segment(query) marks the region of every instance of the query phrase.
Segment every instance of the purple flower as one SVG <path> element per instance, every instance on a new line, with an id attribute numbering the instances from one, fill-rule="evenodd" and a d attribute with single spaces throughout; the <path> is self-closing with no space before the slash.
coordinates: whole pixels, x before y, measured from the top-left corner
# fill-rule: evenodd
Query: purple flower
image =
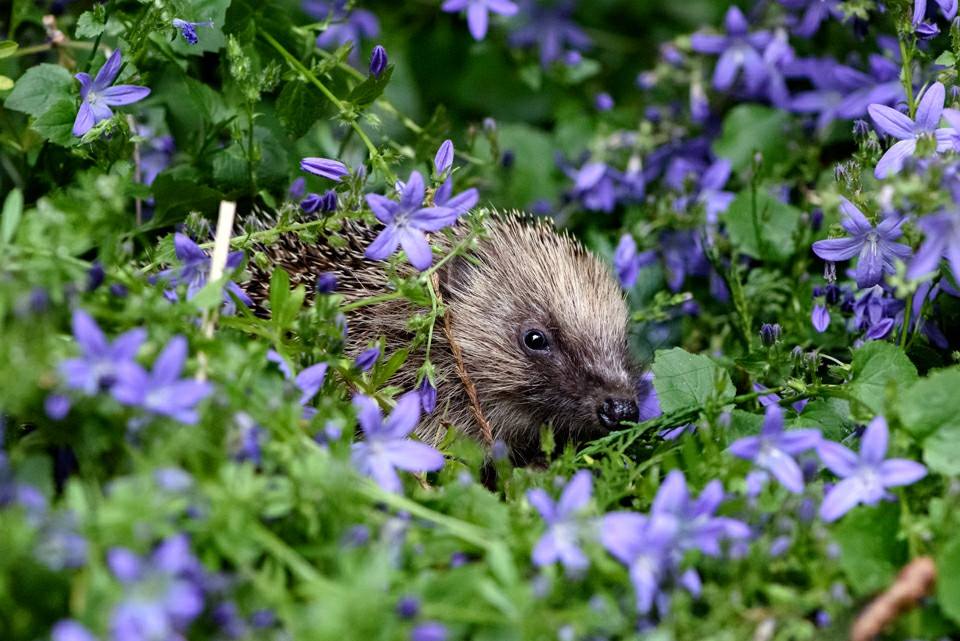
<path id="1" fill-rule="evenodd" d="M 858 504 L 873 505 L 890 495 L 885 488 L 912 484 L 926 476 L 927 470 L 922 464 L 906 459 L 885 459 L 888 446 L 888 427 L 884 417 L 878 415 L 872 420 L 863 433 L 859 455 L 836 442 L 824 441 L 817 448 L 818 454 L 825 466 L 842 479 L 828 491 L 820 508 L 820 517 L 828 523 L 836 520 Z"/>
<path id="2" fill-rule="evenodd" d="M 338 283 L 336 274 L 332 272 L 323 272 L 317 277 L 316 288 L 316 292 L 319 294 L 330 294 L 336 290 Z"/>
<path id="3" fill-rule="evenodd" d="M 881 104 L 870 104 L 868 111 L 878 130 L 899 140 L 881 158 L 875 169 L 875 176 L 880 179 L 899 172 L 905 159 L 915 153 L 918 141 L 922 138 L 934 138 L 936 142 L 936 152 L 943 152 L 953 147 L 952 137 L 955 131 L 948 128 L 938 128 L 942 113 L 945 99 L 945 90 L 942 83 L 936 82 L 925 90 L 919 100 L 915 120 L 896 110 Z"/>
<path id="4" fill-rule="evenodd" d="M 709 556 L 719 556 L 721 552 L 721 541 L 729 539 L 743 539 L 749 537 L 751 531 L 745 524 L 735 519 L 715 516 L 716 511 L 724 499 L 724 494 L 721 482 L 717 480 L 712 481 L 705 486 L 699 497 L 695 500 L 690 496 L 684 474 L 679 470 L 674 470 L 669 473 L 660 486 L 651 507 L 650 518 L 673 518 L 676 524 L 675 543 L 678 553 L 688 550 L 696 549 Z M 681 554 L 675 554 L 679 563 Z"/>
<path id="5" fill-rule="evenodd" d="M 939 28 L 934 24 L 924 20 L 927 14 L 927 0 L 914 0 L 914 10 L 912 18 L 912 23 L 920 37 L 931 37 L 939 32 Z M 934 0 L 944 18 L 948 21 L 953 21 L 958 12 L 958 0 Z"/>
<path id="6" fill-rule="evenodd" d="M 653 382 L 654 375 L 652 371 L 648 371 L 640 377 L 636 384 L 638 404 L 638 422 L 643 422 L 661 416 L 662 412 Z"/>
<path id="7" fill-rule="evenodd" d="M 721 157 L 708 167 L 701 175 L 698 186 L 698 192 L 693 201 L 704 206 L 707 223 L 713 225 L 717 223 L 719 214 L 725 212 L 736 195 L 723 189 L 729 179 L 732 167 L 730 161 Z"/>
<path id="8" fill-rule="evenodd" d="M 589 48 L 592 44 L 588 35 L 572 20 L 573 2 L 566 1 L 547 5 L 536 1 L 528 0 L 524 5 L 523 15 L 526 19 L 523 25 L 513 31 L 509 37 L 510 46 L 527 48 L 536 45 L 539 50 L 539 58 L 542 67 L 546 67 L 557 60 L 566 59 L 571 66 L 579 62 L 578 52 Z"/>
<path id="9" fill-rule="evenodd" d="M 836 19 L 843 19 L 844 15 L 839 6 L 841 0 L 780 0 L 781 4 L 793 11 L 802 12 L 798 19 L 792 19 L 793 33 L 804 38 L 812 37 L 819 29 L 823 21 L 832 17 Z"/>
<path id="10" fill-rule="evenodd" d="M 53 420 L 61 420 L 66 417 L 70 410 L 71 404 L 69 397 L 61 394 L 50 394 L 45 399 L 44 406 L 46 415 Z"/>
<path id="11" fill-rule="evenodd" d="M 960 283 L 960 210 L 954 208 L 950 210 L 922 217 L 917 223 L 924 232 L 924 240 L 910 264 L 906 274 L 908 278 L 916 279 L 936 270 L 939 265 L 941 258 L 946 258 L 954 276 Z"/>
<path id="12" fill-rule="evenodd" d="M 186 424 L 195 424 L 199 419 L 195 406 L 213 391 L 212 384 L 191 379 L 180 379 L 187 356 L 187 340 L 178 334 L 171 339 L 157 358 L 152 371 L 148 373 L 141 367 L 135 368 L 119 381 L 114 391 L 114 395 L 121 403 L 142 408 L 151 413 L 172 418 Z"/>
<path id="13" fill-rule="evenodd" d="M 317 411 L 308 405 L 322 387 L 328 367 L 328 363 L 318 363 L 304 369 L 294 378 L 288 364 L 279 353 L 271 349 L 267 353 L 267 360 L 276 364 L 285 378 L 289 380 L 293 379 L 295 385 L 301 393 L 299 400 L 300 405 L 303 406 L 303 418 L 309 420 Z"/>
<path id="14" fill-rule="evenodd" d="M 346 0 L 334 0 L 330 2 L 323 0 L 306 0 L 303 4 L 304 11 L 319 20 L 327 20 L 331 22 L 324 31 L 317 36 L 315 44 L 318 48 L 327 49 L 334 49 L 348 43 L 353 45 L 349 57 L 352 63 L 357 63 L 359 55 L 359 46 L 363 39 L 377 37 L 380 32 L 379 22 L 374 14 L 366 10 L 357 9 L 347 12 L 344 8 Z"/>
<path id="15" fill-rule="evenodd" d="M 840 208 L 844 215 L 841 225 L 851 236 L 818 241 L 813 244 L 814 253 L 825 260 L 834 261 L 847 260 L 859 254 L 859 258 L 855 274 L 858 287 L 863 288 L 874 286 L 882 281 L 884 273 L 895 273 L 895 263 L 897 259 L 904 260 L 910 256 L 910 247 L 904 244 L 895 242 L 902 234 L 901 229 L 904 219 L 897 217 L 886 217 L 878 226 L 873 226 L 859 209 L 845 198 L 841 197 Z"/>
<path id="16" fill-rule="evenodd" d="M 636 594 L 636 606 L 639 613 L 646 614 L 651 611 L 663 580 L 671 567 L 671 549 L 677 533 L 677 524 L 675 519 L 663 516 L 645 516 L 640 514 L 624 512 L 614 512 L 603 517 L 601 531 L 601 542 L 608 552 L 629 568 L 630 579 Z"/>
<path id="17" fill-rule="evenodd" d="M 466 10 L 469 31 L 475 40 L 480 41 L 484 39 L 488 30 L 489 12 L 506 16 L 514 16 L 518 10 L 517 5 L 510 0 L 445 0 L 441 7 L 444 12 L 458 12 Z"/>
<path id="18" fill-rule="evenodd" d="M 163 541 L 146 560 L 124 548 L 114 548 L 108 554 L 108 564 L 115 577 L 124 584 L 125 598 L 110 614 L 110 627 L 113 638 L 128 641 L 146 641 L 177 638 L 203 610 L 204 594 L 200 585 L 203 575 L 202 567 L 191 551 L 186 535 L 178 534 Z"/>
<path id="19" fill-rule="evenodd" d="M 196 30 L 197 27 L 214 27 L 214 22 L 210 20 L 199 22 L 189 22 L 175 17 L 172 21 L 173 27 L 177 29 L 188 44 L 193 45 L 198 44 L 199 40 Z"/>
<path id="20" fill-rule="evenodd" d="M 396 612 L 399 617 L 403 619 L 413 619 L 419 614 L 420 608 L 420 602 L 417 597 L 409 595 L 405 595 L 398 600 L 396 607 Z"/>
<path id="21" fill-rule="evenodd" d="M 587 162 L 577 170 L 568 170 L 567 173 L 574 182 L 572 193 L 573 198 L 581 201 L 586 209 L 593 211 L 612 212 L 617 203 L 616 172 L 603 162 Z"/>
<path id="22" fill-rule="evenodd" d="M 615 105 L 614 101 L 610 94 L 605 92 L 601 92 L 594 97 L 594 105 L 597 110 L 601 112 L 611 111 Z"/>
<path id="23" fill-rule="evenodd" d="M 434 204 L 440 207 L 444 207 L 455 210 L 459 216 L 466 213 L 475 206 L 479 198 L 478 192 L 476 188 L 470 188 L 456 195 L 452 195 L 453 185 L 453 179 L 450 175 L 437 189 L 434 195 Z"/>
<path id="24" fill-rule="evenodd" d="M 895 326 L 897 318 L 902 312 L 905 303 L 890 296 L 880 285 L 865 289 L 861 295 L 853 304 L 853 318 L 851 322 L 853 330 L 864 330 L 866 340 L 878 340 L 887 335 Z"/>
<path id="25" fill-rule="evenodd" d="M 768 393 L 757 398 L 758 402 L 762 407 L 766 408 L 772 405 L 778 405 L 781 399 L 779 395 L 775 393 Z M 808 399 L 803 399 L 792 404 L 791 406 L 798 414 L 802 412 L 808 402 Z M 758 383 L 754 383 L 753 386 L 754 391 L 759 392 L 767 391 L 766 387 Z"/>
<path id="26" fill-rule="evenodd" d="M 442 206 L 422 207 L 425 191 L 424 181 L 420 173 L 414 170 L 401 190 L 399 203 L 378 194 L 368 194 L 365 199 L 378 220 L 387 225 L 367 249 L 365 255 L 372 260 L 384 260 L 396 251 L 401 245 L 411 264 L 420 271 L 427 269 L 432 262 L 433 256 L 424 232 L 434 232 L 455 223 L 460 214 L 457 209 Z"/>
<path id="27" fill-rule="evenodd" d="M 91 79 L 89 74 L 82 72 L 75 75 L 81 86 L 80 95 L 82 101 L 73 126 L 72 132 L 74 136 L 83 136 L 97 123 L 112 117 L 113 113 L 110 107 L 129 105 L 145 98 L 150 94 L 150 88 L 132 85 L 123 85 L 111 86 L 116 80 L 122 65 L 120 49 L 116 49 L 100 69 L 95 78 Z"/>
<path id="28" fill-rule="evenodd" d="M 816 447 L 821 442 L 821 433 L 815 429 L 805 429 L 784 431 L 784 422 L 783 411 L 777 404 L 772 404 L 767 407 L 761 433 L 757 436 L 750 436 L 739 439 L 729 446 L 730 453 L 740 458 L 753 461 L 756 466 L 770 472 L 785 488 L 794 493 L 802 493 L 804 487 L 802 471 L 793 456 Z"/>
<path id="29" fill-rule="evenodd" d="M 306 157 L 301 160 L 300 165 L 301 170 L 338 182 L 343 177 L 349 174 L 349 170 L 344 163 L 336 160 L 318 157 Z"/>
<path id="30" fill-rule="evenodd" d="M 114 390 L 117 383 L 139 367 L 133 360 L 146 338 L 146 330 L 139 328 L 128 331 L 117 338 L 112 344 L 108 342 L 105 336 L 93 318 L 80 309 L 73 311 L 72 324 L 74 336 L 82 351 L 81 357 L 63 361 L 59 367 L 60 372 L 69 388 L 78 390 L 88 395 L 93 395 L 102 390 Z"/>
<path id="31" fill-rule="evenodd" d="M 725 91 L 731 88 L 739 73 L 742 69 L 749 89 L 758 87 L 766 77 L 766 72 L 762 58 L 758 50 L 768 46 L 772 36 L 768 31 L 749 32 L 749 24 L 740 9 L 734 6 L 727 11 L 725 18 L 726 36 L 700 32 L 692 35 L 691 44 L 692 50 L 702 53 L 719 55 L 713 78 L 713 85 L 717 90 Z"/>
<path id="32" fill-rule="evenodd" d="M 364 372 L 369 371 L 377 361 L 380 355 L 380 348 L 375 346 L 365 350 L 358 355 L 355 361 L 355 366 L 360 370 Z"/>
<path id="33" fill-rule="evenodd" d="M 770 347 L 776 344 L 780 340 L 782 332 L 781 326 L 777 323 L 762 323 L 759 333 L 762 344 L 767 347 Z"/>
<path id="34" fill-rule="evenodd" d="M 592 493 L 592 477 L 589 471 L 581 470 L 574 475 L 565 487 L 559 500 L 555 503 L 543 489 L 538 488 L 527 491 L 527 499 L 537 509 L 547 526 L 547 531 L 541 536 L 532 553 L 532 559 L 535 565 L 541 566 L 549 565 L 560 561 L 569 575 L 583 572 L 589 566 L 589 561 L 578 545 L 580 530 L 579 514 L 590 500 Z"/>
<path id="35" fill-rule="evenodd" d="M 161 271 L 155 278 L 166 282 L 173 287 L 183 284 L 187 284 L 187 300 L 191 300 L 208 283 L 211 259 L 194 241 L 184 234 L 176 233 L 174 237 L 174 249 L 176 257 L 181 261 L 183 267 Z M 224 312 L 230 314 L 236 309 L 232 294 L 246 306 L 252 306 L 252 301 L 236 283 L 229 281 L 224 290 Z M 242 250 L 228 253 L 225 269 L 234 270 L 240 265 L 244 256 Z M 167 292 L 167 297 L 173 300 L 177 300 L 176 292 Z"/>
<path id="36" fill-rule="evenodd" d="M 641 268 L 654 262 L 655 256 L 653 251 L 638 253 L 636 243 L 631 234 L 624 233 L 621 237 L 613 257 L 613 263 L 622 287 L 629 290 L 635 285 Z"/>
<path id="37" fill-rule="evenodd" d="M 383 46 L 378 44 L 374 48 L 371 54 L 369 69 L 370 74 L 379 79 L 381 75 L 386 68 L 388 63 L 388 58 L 386 50 Z"/>
<path id="38" fill-rule="evenodd" d="M 454 158 L 454 146 L 451 139 L 447 139 L 441 144 L 436 153 L 434 160 L 434 167 L 437 175 L 441 175 L 451 168 Z"/>
<path id="39" fill-rule="evenodd" d="M 410 641 L 445 641 L 448 637 L 447 628 L 441 623 L 433 621 L 427 621 L 417 625 L 411 630 Z"/>
<path id="40" fill-rule="evenodd" d="M 73 620 L 61 620 L 53 626 L 51 633 L 51 641 L 97 641 L 95 636 L 80 623 Z"/>
<path id="41" fill-rule="evenodd" d="M 353 444 L 352 462 L 360 473 L 370 477 L 384 489 L 398 494 L 402 488 L 396 469 L 414 472 L 435 471 L 444 465 L 444 456 L 430 445 L 406 438 L 419 422 L 420 408 L 420 395 L 414 391 L 400 396 L 393 411 L 385 421 L 375 400 L 362 395 L 355 396 L 353 401 L 358 413 L 358 420 L 365 439 Z"/>

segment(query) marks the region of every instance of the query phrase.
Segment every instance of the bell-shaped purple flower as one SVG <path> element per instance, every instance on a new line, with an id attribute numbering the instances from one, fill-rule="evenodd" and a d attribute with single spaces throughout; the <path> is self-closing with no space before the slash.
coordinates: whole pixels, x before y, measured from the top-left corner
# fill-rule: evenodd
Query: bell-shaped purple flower
<path id="1" fill-rule="evenodd" d="M 898 173 L 902 167 L 905 159 L 915 153 L 918 141 L 922 137 L 935 137 L 937 153 L 953 148 L 954 129 L 938 127 L 943 111 L 945 96 L 945 89 L 942 83 L 936 82 L 925 90 L 919 100 L 915 119 L 882 104 L 870 104 L 868 111 L 878 130 L 898 140 L 881 158 L 875 169 L 875 176 L 879 179 Z"/>
<path id="2" fill-rule="evenodd" d="M 371 54 L 369 69 L 371 75 L 378 79 L 387 67 L 388 61 L 387 52 L 383 46 L 378 44 L 374 48 Z"/>
<path id="3" fill-rule="evenodd" d="M 212 260 L 205 251 L 186 235 L 178 232 L 174 236 L 174 247 L 175 255 L 182 262 L 182 267 L 165 270 L 157 274 L 154 279 L 167 282 L 171 286 L 187 285 L 187 300 L 190 300 L 207 284 Z M 231 313 L 236 309 L 232 294 L 246 306 L 252 306 L 252 301 L 236 283 L 228 281 L 223 293 L 225 313 Z M 242 251 L 229 252 L 225 266 L 227 270 L 237 269 L 245 256 Z M 170 291 L 165 294 L 170 300 L 177 300 L 177 292 Z"/>
<path id="4" fill-rule="evenodd" d="M 344 163 L 336 160 L 318 157 L 306 157 L 301 160 L 300 167 L 302 170 L 327 179 L 337 182 L 342 178 L 349 174 L 349 170 Z"/>
<path id="5" fill-rule="evenodd" d="M 353 402 L 358 414 L 358 419 L 364 439 L 354 444 L 351 459 L 356 469 L 362 474 L 370 477 L 384 489 L 398 494 L 402 488 L 400 479 L 396 473 L 397 469 L 413 472 L 436 471 L 444 465 L 444 459 L 441 453 L 427 444 L 409 439 L 408 435 L 416 427 L 420 417 L 420 394 L 413 390 L 400 397 L 391 415 L 385 420 L 375 400 L 359 394 L 355 396 Z"/>
<path id="6" fill-rule="evenodd" d="M 730 453 L 740 458 L 753 461 L 757 467 L 769 471 L 785 488 L 794 493 L 802 493 L 804 487 L 802 471 L 793 456 L 817 447 L 821 440 L 820 430 L 806 429 L 784 431 L 784 422 L 783 411 L 777 404 L 772 404 L 767 407 L 761 433 L 757 436 L 750 436 L 739 439 L 729 446 Z"/>
<path id="7" fill-rule="evenodd" d="M 65 360 L 60 364 L 59 369 L 68 387 L 92 396 L 102 390 L 115 390 L 118 382 L 127 378 L 140 367 L 133 360 L 147 336 L 146 330 L 139 328 L 131 330 L 123 334 L 110 343 L 94 319 L 85 312 L 78 309 L 73 312 L 72 326 L 75 339 L 82 350 L 81 357 Z"/>
<path id="8" fill-rule="evenodd" d="M 842 479 L 828 491 L 820 508 L 820 516 L 824 521 L 833 522 L 858 504 L 873 505 L 889 495 L 886 488 L 913 484 L 926 476 L 928 470 L 922 464 L 906 459 L 885 459 L 888 447 L 889 432 L 885 418 L 878 415 L 872 420 L 863 433 L 859 455 L 840 444 L 832 441 L 822 441 L 816 450 L 825 466 Z"/>
<path id="9" fill-rule="evenodd" d="M 77 73 L 75 77 L 81 84 L 80 95 L 82 101 L 71 132 L 76 136 L 84 136 L 96 123 L 113 117 L 112 107 L 128 105 L 146 98 L 150 93 L 150 88 L 133 85 L 122 85 L 112 86 L 121 70 L 122 62 L 120 49 L 116 49 L 100 69 L 94 79 L 84 72 Z"/>
<path id="10" fill-rule="evenodd" d="M 565 487 L 559 500 L 554 502 L 543 489 L 538 488 L 527 491 L 527 500 L 537 509 L 547 526 L 547 531 L 541 536 L 532 553 L 532 561 L 538 566 L 549 565 L 559 561 L 569 574 L 578 574 L 585 570 L 590 563 L 579 546 L 582 524 L 577 517 L 590 500 L 592 493 L 592 477 L 589 471 L 581 470 L 572 477 Z"/>
<path id="11" fill-rule="evenodd" d="M 916 223 L 924 232 L 924 240 L 908 267 L 906 276 L 914 280 L 934 271 L 938 268 L 941 258 L 946 258 L 954 277 L 960 282 L 960 210 L 954 208 L 923 217 Z"/>
<path id="12" fill-rule="evenodd" d="M 855 273 L 857 283 L 860 288 L 875 286 L 882 281 L 884 273 L 894 274 L 896 260 L 906 260 L 910 255 L 911 251 L 909 246 L 895 241 L 902 235 L 901 229 L 904 219 L 897 217 L 887 217 L 876 226 L 871 225 L 865 215 L 847 199 L 841 197 L 840 208 L 844 215 L 841 225 L 850 235 L 846 237 L 818 241 L 813 244 L 814 253 L 825 260 L 834 261 L 846 260 L 860 255 Z"/>

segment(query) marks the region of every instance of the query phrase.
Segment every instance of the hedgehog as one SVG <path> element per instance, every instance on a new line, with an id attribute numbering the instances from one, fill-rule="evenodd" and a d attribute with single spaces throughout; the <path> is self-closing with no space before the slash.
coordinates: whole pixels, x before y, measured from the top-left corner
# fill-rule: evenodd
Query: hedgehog
<path id="1" fill-rule="evenodd" d="M 627 337 L 628 312 L 623 293 L 607 266 L 567 233 L 557 231 L 551 220 L 513 213 L 487 216 L 484 233 L 469 254 L 452 258 L 437 270 L 433 280 L 445 310 L 435 329 L 429 357 L 434 366 L 438 405 L 418 424 L 417 437 L 437 446 L 451 427 L 489 446 L 499 441 L 506 445 L 515 464 L 528 464 L 541 458 L 540 433 L 543 426 L 551 428 L 557 445 L 579 444 L 607 434 L 639 419 L 638 398 L 641 371 L 629 353 Z M 271 266 L 279 266 L 291 274 L 291 282 L 312 285 L 320 273 L 333 272 L 338 278 L 338 290 L 349 301 L 387 292 L 390 285 L 382 264 L 365 258 L 363 254 L 378 230 L 351 220 L 340 233 L 346 242 L 308 244 L 292 233 L 281 235 L 276 242 L 258 248 L 267 255 L 270 268 L 251 265 L 252 277 L 246 291 L 259 305 L 267 300 Z M 355 356 L 372 342 L 383 339 L 387 353 L 410 347 L 413 336 L 407 321 L 418 309 L 408 301 L 395 299 L 357 309 L 348 315 L 347 353 Z M 413 352 L 390 382 L 410 390 L 426 354 Z M 450 238 L 435 233 L 433 244 L 446 250 L 466 232 L 461 223 Z M 416 273 L 408 265 L 405 274 Z"/>

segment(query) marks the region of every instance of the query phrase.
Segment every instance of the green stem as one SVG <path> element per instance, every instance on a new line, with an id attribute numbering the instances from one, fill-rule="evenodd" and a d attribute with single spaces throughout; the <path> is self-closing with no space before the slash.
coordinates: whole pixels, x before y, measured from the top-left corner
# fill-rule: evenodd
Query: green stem
<path id="1" fill-rule="evenodd" d="M 899 45 L 902 62 L 901 79 L 906 94 L 909 113 L 911 118 L 915 118 L 916 108 L 913 91 L 912 70 L 912 55 L 914 46 L 912 44 L 908 49 L 905 40 L 908 35 L 901 33 Z"/>
<path id="2" fill-rule="evenodd" d="M 109 0 L 105 9 L 104 18 L 104 30 L 99 33 L 96 38 L 89 56 L 86 61 L 84 68 L 85 72 L 89 73 L 93 60 L 98 49 L 104 32 L 106 31 L 106 27 L 115 4 L 113 0 Z"/>
<path id="3" fill-rule="evenodd" d="M 371 163 L 379 169 L 388 183 L 392 185 L 396 182 L 397 177 L 387 165 L 379 151 L 357 122 L 356 117 L 308 68 L 289 52 L 274 38 L 265 31 L 258 34 L 279 53 L 288 63 L 292 67 L 319 90 L 335 106 L 340 116 L 347 120 L 352 128 L 367 148 Z"/>
<path id="4" fill-rule="evenodd" d="M 913 294 L 906 296 L 906 305 L 902 331 L 900 339 L 900 346 L 902 350 L 906 351 L 907 339 L 912 320 Z"/>
<path id="5" fill-rule="evenodd" d="M 366 297 L 347 304 L 340 308 L 342 312 L 346 313 L 363 307 L 382 303 L 403 298 L 403 294 L 398 291 L 394 291 L 369 297 Z"/>

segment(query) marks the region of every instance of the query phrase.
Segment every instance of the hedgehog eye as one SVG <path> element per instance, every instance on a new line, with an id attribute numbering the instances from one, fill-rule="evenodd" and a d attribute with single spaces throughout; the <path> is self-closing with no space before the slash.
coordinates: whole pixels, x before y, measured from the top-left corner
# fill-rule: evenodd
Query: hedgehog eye
<path id="1" fill-rule="evenodd" d="M 526 331 L 523 337 L 523 344 L 526 349 L 530 351 L 542 352 L 550 349 L 550 343 L 544 331 L 537 329 L 532 329 L 527 331 Z"/>

